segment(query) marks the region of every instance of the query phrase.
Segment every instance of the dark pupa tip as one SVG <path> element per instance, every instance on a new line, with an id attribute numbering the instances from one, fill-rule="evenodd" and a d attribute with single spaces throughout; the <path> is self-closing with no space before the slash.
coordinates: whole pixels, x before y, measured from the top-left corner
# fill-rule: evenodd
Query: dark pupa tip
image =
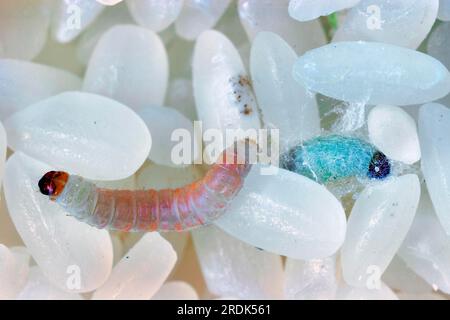
<path id="1" fill-rule="evenodd" d="M 67 181 L 69 177 L 68 173 L 61 171 L 49 171 L 39 180 L 38 185 L 41 193 L 47 196 L 54 198 L 58 196 L 62 192 Z"/>
<path id="2" fill-rule="evenodd" d="M 386 178 L 391 172 L 391 166 L 389 160 L 384 153 L 378 151 L 373 154 L 371 161 L 369 165 L 368 173 L 368 177 L 372 179 L 381 179 L 379 180 Z"/>

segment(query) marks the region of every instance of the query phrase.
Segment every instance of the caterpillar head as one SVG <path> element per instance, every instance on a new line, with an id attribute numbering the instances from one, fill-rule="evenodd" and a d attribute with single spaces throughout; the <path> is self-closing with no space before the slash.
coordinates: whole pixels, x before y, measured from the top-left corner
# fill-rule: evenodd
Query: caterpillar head
<path id="1" fill-rule="evenodd" d="M 385 154 L 379 151 L 376 151 L 373 155 L 371 160 L 369 166 L 367 174 L 369 178 L 374 179 L 378 179 L 380 180 L 386 178 L 391 172 L 391 165 L 388 158 L 387 158 Z"/>
<path id="2" fill-rule="evenodd" d="M 41 193 L 50 197 L 53 201 L 59 195 L 60 195 L 64 188 L 69 178 L 69 174 L 63 171 L 49 171 L 39 180 L 38 185 Z"/>

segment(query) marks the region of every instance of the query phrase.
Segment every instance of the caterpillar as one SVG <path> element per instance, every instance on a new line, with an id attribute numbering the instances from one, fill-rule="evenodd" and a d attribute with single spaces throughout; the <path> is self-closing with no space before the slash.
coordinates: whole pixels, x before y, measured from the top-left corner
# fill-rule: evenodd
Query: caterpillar
<path id="1" fill-rule="evenodd" d="M 184 231 L 210 223 L 222 215 L 231 201 L 240 190 L 251 167 L 249 156 L 250 148 L 255 145 L 248 139 L 231 146 L 220 155 L 217 162 L 211 166 L 203 178 L 186 186 L 176 189 L 150 190 L 115 190 L 99 188 L 92 182 L 76 175 L 71 175 L 63 171 L 49 171 L 38 182 L 40 192 L 54 201 L 77 219 L 97 228 L 130 232 L 163 231 Z M 245 154 L 241 152 L 245 146 Z"/>
<path id="2" fill-rule="evenodd" d="M 320 183 L 324 183 L 354 176 L 362 178 L 377 179 L 381 180 L 389 176 L 391 172 L 391 164 L 387 156 L 377 149 L 371 144 L 361 139 L 354 137 L 338 135 L 330 135 L 326 136 L 322 136 L 308 140 L 290 149 L 284 154 L 280 156 L 280 166 L 285 169 L 292 171 L 310 178 L 315 181 Z"/>

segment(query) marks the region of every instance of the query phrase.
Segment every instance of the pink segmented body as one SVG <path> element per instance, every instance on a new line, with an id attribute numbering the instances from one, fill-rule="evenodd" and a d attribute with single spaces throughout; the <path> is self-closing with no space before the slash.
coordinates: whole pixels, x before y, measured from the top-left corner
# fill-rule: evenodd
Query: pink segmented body
<path id="1" fill-rule="evenodd" d="M 238 155 L 233 153 L 231 163 L 224 162 L 213 164 L 202 179 L 181 188 L 157 190 L 113 190 L 96 187 L 93 183 L 78 176 L 70 176 L 63 172 L 49 172 L 41 180 L 39 184 L 42 192 L 49 196 L 76 218 L 98 228 L 104 228 L 112 230 L 143 232 L 150 231 L 182 231 L 191 229 L 198 226 L 208 224 L 223 214 L 231 201 L 242 187 L 245 178 L 252 166 L 246 161 L 238 161 Z M 51 194 L 46 188 L 51 183 L 53 183 L 51 190 L 59 190 L 58 194 Z M 58 181 L 55 175 L 59 177 L 64 176 L 66 181 Z M 221 159 L 225 159 L 224 152 Z"/>
<path id="2" fill-rule="evenodd" d="M 130 190 L 119 190 L 97 189 L 97 203 L 90 219 L 91 224 L 99 228 L 106 228 L 124 231 L 153 231 L 157 230 L 166 231 L 174 230 L 178 231 L 187 230 L 197 226 L 206 224 L 218 218 L 226 208 L 228 204 L 242 186 L 243 180 L 248 171 L 248 166 L 242 165 L 215 164 L 207 173 L 203 179 L 181 188 L 174 189 L 129 191 Z"/>

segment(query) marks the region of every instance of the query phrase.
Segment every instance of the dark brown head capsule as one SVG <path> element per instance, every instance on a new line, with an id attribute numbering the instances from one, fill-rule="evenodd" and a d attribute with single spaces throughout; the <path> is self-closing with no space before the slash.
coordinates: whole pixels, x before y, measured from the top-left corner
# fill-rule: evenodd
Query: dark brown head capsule
<path id="1" fill-rule="evenodd" d="M 389 160 L 384 153 L 380 152 L 381 151 L 376 151 L 373 155 L 369 165 L 368 173 L 367 174 L 369 178 L 376 179 L 381 179 L 379 180 L 386 178 L 391 172 L 391 166 Z"/>
<path id="2" fill-rule="evenodd" d="M 50 197 L 51 199 L 55 199 L 63 190 L 69 178 L 69 174 L 65 172 L 61 171 L 49 171 L 39 180 L 38 185 L 41 193 L 45 195 Z"/>

